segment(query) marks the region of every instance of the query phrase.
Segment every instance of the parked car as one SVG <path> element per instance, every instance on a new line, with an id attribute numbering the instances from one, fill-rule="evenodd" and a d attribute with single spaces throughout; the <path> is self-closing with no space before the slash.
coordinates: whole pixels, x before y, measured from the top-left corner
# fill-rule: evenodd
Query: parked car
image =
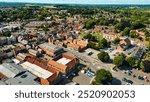
<path id="1" fill-rule="evenodd" d="M 144 80 L 144 78 L 140 76 L 138 76 L 138 79 L 143 80 Z"/>
<path id="2" fill-rule="evenodd" d="M 94 52 L 90 52 L 86 54 L 89 56 L 93 54 L 93 53 Z"/>
<path id="3" fill-rule="evenodd" d="M 125 74 L 128 72 L 124 71 L 122 72 Z"/>
<path id="4" fill-rule="evenodd" d="M 132 72 L 131 70 L 128 70 L 127 73 L 129 76 L 133 73 Z"/>
<path id="5" fill-rule="evenodd" d="M 88 71 L 89 72 L 85 73 L 86 76 L 90 78 L 94 77 L 95 75 L 95 73 Z"/>
<path id="6" fill-rule="evenodd" d="M 146 77 L 148 76 L 143 76 L 144 79 L 148 78 Z"/>
<path id="7" fill-rule="evenodd" d="M 135 78 L 136 76 L 134 73 L 133 77 Z"/>
<path id="8" fill-rule="evenodd" d="M 76 74 L 75 73 L 71 73 L 71 75 L 76 76 Z"/>
<path id="9" fill-rule="evenodd" d="M 127 83 L 124 85 L 133 85 L 131 83 Z"/>
<path id="10" fill-rule="evenodd" d="M 124 81 L 126 82 L 127 80 L 125 77 L 121 80 Z"/>
<path id="11" fill-rule="evenodd" d="M 134 82 L 124 77 L 122 80 L 123 81 L 124 81 L 132 85 L 133 83 Z"/>
<path id="12" fill-rule="evenodd" d="M 144 83 L 140 83 L 140 85 L 144 85 Z"/>
<path id="13" fill-rule="evenodd" d="M 131 73 L 127 72 L 127 75 L 131 76 Z"/>
<path id="14" fill-rule="evenodd" d="M 131 84 L 133 84 L 133 81 L 129 80 L 125 81 Z"/>
<path id="15" fill-rule="evenodd" d="M 66 85 L 79 85 L 79 83 L 73 82 L 69 83 Z"/>

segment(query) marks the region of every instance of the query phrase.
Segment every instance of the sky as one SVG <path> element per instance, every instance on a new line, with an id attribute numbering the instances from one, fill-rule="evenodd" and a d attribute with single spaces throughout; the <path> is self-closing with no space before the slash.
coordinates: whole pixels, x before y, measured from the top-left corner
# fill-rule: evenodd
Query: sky
<path id="1" fill-rule="evenodd" d="M 0 2 L 24 2 L 39 3 L 62 3 L 65 4 L 63 3 L 67 4 L 65 3 L 70 4 L 68 3 L 73 4 L 150 4 L 150 0 L 0 0 Z"/>

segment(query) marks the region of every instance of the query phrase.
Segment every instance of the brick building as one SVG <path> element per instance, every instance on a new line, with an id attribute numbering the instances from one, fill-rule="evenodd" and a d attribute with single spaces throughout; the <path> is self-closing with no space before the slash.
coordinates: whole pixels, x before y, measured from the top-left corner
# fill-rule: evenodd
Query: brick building
<path id="1" fill-rule="evenodd" d="M 64 41 L 64 44 L 68 47 L 78 51 L 82 51 L 87 48 L 88 42 L 87 40 L 75 39 L 68 39 Z"/>
<path id="2" fill-rule="evenodd" d="M 79 62 L 79 61 L 75 56 L 65 53 L 57 57 L 52 60 L 48 61 L 48 65 L 53 68 L 57 70 L 58 70 L 64 74 L 68 74 L 69 73 L 74 69 L 75 69 L 75 68 Z"/>
<path id="3" fill-rule="evenodd" d="M 42 43 L 44 44 L 40 44 L 39 47 L 44 51 L 45 51 L 46 54 L 51 56 L 54 57 L 63 53 L 64 51 L 62 47 L 59 47 L 51 43 Z"/>

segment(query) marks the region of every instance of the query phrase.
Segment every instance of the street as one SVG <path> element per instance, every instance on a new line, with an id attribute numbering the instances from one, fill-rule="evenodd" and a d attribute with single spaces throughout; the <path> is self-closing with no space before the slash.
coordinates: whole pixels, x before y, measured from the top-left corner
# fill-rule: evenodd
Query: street
<path id="1" fill-rule="evenodd" d="M 83 64 L 86 64 L 87 67 L 91 68 L 91 70 L 95 72 L 100 69 L 105 69 L 111 72 L 114 78 L 121 81 L 121 84 L 125 84 L 127 83 L 121 80 L 124 78 L 128 78 L 126 79 L 132 80 L 134 85 L 144 84 L 146 85 L 150 84 L 150 82 L 146 82 L 145 80 L 141 80 L 137 78 L 135 78 L 134 79 L 133 74 L 144 76 L 145 74 L 149 79 L 150 77 L 150 75 L 148 74 L 143 73 L 140 71 L 136 70 L 132 70 L 133 72 L 134 73 L 130 76 L 126 74 L 124 74 L 122 70 L 114 71 L 113 69 L 114 65 L 109 63 L 104 63 L 99 60 L 96 59 L 91 57 L 92 56 L 89 56 L 79 52 L 72 49 L 65 49 L 65 50 L 74 55 L 81 60 L 80 63 L 81 61 L 85 63 Z M 118 83 L 113 83 L 116 84 Z"/>

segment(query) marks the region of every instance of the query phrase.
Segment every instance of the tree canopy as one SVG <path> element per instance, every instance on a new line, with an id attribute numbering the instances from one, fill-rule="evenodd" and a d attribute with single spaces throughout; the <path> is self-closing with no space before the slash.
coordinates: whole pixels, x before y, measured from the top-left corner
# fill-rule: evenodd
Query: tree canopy
<path id="1" fill-rule="evenodd" d="M 113 61 L 113 65 L 114 64 L 118 67 L 124 65 L 125 61 L 125 57 L 126 58 L 124 54 L 120 54 L 120 55 L 115 57 Z"/>
<path id="2" fill-rule="evenodd" d="M 110 58 L 109 54 L 106 52 L 103 51 L 101 52 L 97 55 L 99 60 L 101 60 L 103 62 L 108 62 Z"/>
<path id="3" fill-rule="evenodd" d="M 115 38 L 113 42 L 115 44 L 119 44 L 120 40 L 120 38 Z"/>
<path id="4" fill-rule="evenodd" d="M 103 84 L 104 85 L 111 84 L 113 79 L 113 78 L 112 74 L 108 71 L 104 69 L 101 69 L 96 72 L 95 82 L 94 80 L 92 84 L 97 85 Z"/>
<path id="5" fill-rule="evenodd" d="M 101 50 L 102 49 L 109 46 L 109 44 L 105 38 L 101 39 L 98 43 L 98 46 Z"/>
<path id="6" fill-rule="evenodd" d="M 135 67 L 139 65 L 138 64 L 137 62 L 138 62 L 135 58 L 135 57 L 130 56 L 126 58 L 126 60 L 131 67 Z"/>

